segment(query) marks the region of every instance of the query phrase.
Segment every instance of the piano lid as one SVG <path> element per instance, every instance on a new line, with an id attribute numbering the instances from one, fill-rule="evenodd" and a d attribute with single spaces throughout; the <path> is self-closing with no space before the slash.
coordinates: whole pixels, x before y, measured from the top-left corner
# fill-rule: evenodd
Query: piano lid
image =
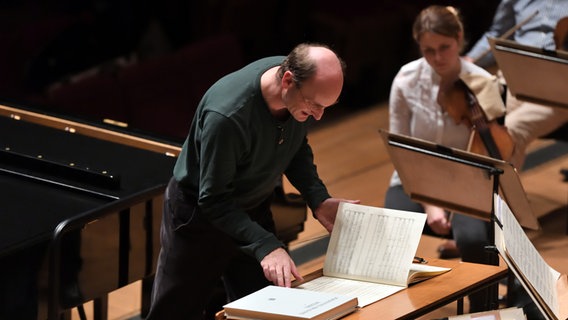
<path id="1" fill-rule="evenodd" d="M 176 158 L 165 154 L 121 144 L 23 121 L 18 121 L 4 117 L 0 117 L 0 166 L 2 171 L 26 178 L 53 184 L 62 187 L 72 188 L 94 194 L 99 194 L 110 199 L 118 199 L 124 196 L 157 184 L 165 184 L 171 176 L 172 169 Z"/>

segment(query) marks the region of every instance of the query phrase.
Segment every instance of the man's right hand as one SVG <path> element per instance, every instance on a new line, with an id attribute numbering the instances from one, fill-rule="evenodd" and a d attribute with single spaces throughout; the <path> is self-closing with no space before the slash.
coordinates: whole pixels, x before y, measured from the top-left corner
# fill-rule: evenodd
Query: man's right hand
<path id="1" fill-rule="evenodd" d="M 283 248 L 278 248 L 271 252 L 262 259 L 261 264 L 265 277 L 270 281 L 279 286 L 290 287 L 292 281 L 291 276 L 293 275 L 297 281 L 303 281 L 302 277 L 297 270 L 294 262 L 288 254 Z"/>

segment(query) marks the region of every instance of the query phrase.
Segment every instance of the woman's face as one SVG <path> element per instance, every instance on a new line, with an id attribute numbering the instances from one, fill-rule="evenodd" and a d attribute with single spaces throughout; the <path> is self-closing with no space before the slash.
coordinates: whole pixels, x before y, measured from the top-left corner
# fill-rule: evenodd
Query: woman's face
<path id="1" fill-rule="evenodd" d="M 460 46 L 458 39 L 430 32 L 426 32 L 419 38 L 419 47 L 422 54 L 431 67 L 435 70 L 436 73 L 443 77 L 446 76 L 454 76 L 458 74 L 460 70 L 460 62 L 459 58 Z"/>

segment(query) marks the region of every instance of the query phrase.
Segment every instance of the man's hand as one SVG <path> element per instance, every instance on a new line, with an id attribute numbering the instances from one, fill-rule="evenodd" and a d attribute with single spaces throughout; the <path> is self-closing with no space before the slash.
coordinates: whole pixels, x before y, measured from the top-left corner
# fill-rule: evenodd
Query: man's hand
<path id="1" fill-rule="evenodd" d="M 297 281 L 303 281 L 302 277 L 297 270 L 294 262 L 288 254 L 283 248 L 278 248 L 271 252 L 262 259 L 261 264 L 265 277 L 270 281 L 279 286 L 290 287 L 292 281 L 291 276 L 293 275 Z"/>
<path id="2" fill-rule="evenodd" d="M 446 235 L 450 234 L 451 228 L 451 224 L 445 211 L 443 208 L 437 207 L 432 205 L 428 205 L 424 204 L 425 211 L 427 215 L 427 223 L 434 232 L 439 235 Z"/>
<path id="3" fill-rule="evenodd" d="M 315 209 L 314 215 L 320 223 L 324 226 L 327 231 L 331 233 L 335 220 L 338 208 L 340 202 L 347 202 L 355 204 L 359 204 L 361 200 L 350 200 L 334 198 L 328 198 L 320 204 L 316 210 Z"/>

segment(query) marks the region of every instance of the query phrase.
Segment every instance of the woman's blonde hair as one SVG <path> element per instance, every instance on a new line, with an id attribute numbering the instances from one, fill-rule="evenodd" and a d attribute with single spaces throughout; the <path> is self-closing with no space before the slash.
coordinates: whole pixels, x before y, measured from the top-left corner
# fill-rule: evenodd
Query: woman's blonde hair
<path id="1" fill-rule="evenodd" d="M 419 42 L 421 37 L 425 32 L 429 32 L 449 37 L 454 38 L 459 42 L 462 49 L 464 45 L 463 40 L 464 30 L 463 25 L 459 11 L 455 8 L 451 6 L 446 6 L 432 5 L 422 10 L 415 20 L 413 27 L 413 37 L 416 42 Z"/>

